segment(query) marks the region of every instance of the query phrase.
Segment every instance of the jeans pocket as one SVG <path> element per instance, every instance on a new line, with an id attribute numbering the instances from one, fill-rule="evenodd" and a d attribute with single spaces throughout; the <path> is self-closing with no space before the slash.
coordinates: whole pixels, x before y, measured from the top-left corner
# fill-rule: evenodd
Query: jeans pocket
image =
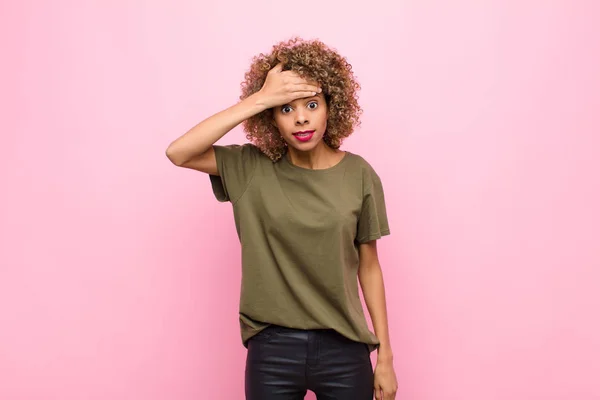
<path id="1" fill-rule="evenodd" d="M 250 341 L 260 342 L 263 343 L 267 343 L 270 339 L 274 337 L 277 332 L 276 331 L 276 327 L 272 325 L 269 325 L 250 338 Z"/>

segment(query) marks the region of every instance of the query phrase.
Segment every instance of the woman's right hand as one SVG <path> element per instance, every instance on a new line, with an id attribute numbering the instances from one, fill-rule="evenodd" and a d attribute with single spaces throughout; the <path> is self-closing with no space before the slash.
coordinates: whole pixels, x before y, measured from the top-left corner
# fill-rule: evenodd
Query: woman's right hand
<path id="1" fill-rule="evenodd" d="M 300 98 L 311 97 L 321 92 L 321 88 L 314 82 L 310 82 L 303 78 L 296 71 L 282 71 L 283 64 L 279 63 L 268 72 L 266 80 L 259 92 L 262 102 L 266 108 L 270 108 L 286 104 Z"/>

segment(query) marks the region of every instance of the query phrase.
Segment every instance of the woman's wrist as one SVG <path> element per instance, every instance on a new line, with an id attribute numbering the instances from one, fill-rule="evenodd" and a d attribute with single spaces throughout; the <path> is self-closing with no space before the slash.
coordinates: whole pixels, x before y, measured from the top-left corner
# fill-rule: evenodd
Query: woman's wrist
<path id="1" fill-rule="evenodd" d="M 378 362 L 392 362 L 393 360 L 393 353 L 391 347 L 391 346 L 383 344 L 378 347 Z"/>
<path id="2" fill-rule="evenodd" d="M 268 100 L 266 96 L 260 91 L 258 91 L 248 97 L 248 98 L 252 103 L 254 105 L 260 110 L 259 112 L 265 111 L 266 110 L 273 107 L 268 103 Z"/>

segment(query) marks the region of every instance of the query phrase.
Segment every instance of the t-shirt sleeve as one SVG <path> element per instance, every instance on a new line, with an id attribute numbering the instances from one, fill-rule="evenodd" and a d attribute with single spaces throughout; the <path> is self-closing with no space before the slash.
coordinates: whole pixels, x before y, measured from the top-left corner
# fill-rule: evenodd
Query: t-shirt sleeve
<path id="1" fill-rule="evenodd" d="M 376 172 L 370 168 L 364 173 L 363 184 L 363 201 L 360 215 L 358 221 L 356 241 L 361 244 L 378 239 L 391 233 L 389 228 L 383 187 L 380 179 Z"/>
<path id="2" fill-rule="evenodd" d="M 213 145 L 219 176 L 209 175 L 213 192 L 218 201 L 235 203 L 239 200 L 252 180 L 260 155 L 260 149 L 249 143 L 242 145 L 227 145 L 225 146 Z"/>

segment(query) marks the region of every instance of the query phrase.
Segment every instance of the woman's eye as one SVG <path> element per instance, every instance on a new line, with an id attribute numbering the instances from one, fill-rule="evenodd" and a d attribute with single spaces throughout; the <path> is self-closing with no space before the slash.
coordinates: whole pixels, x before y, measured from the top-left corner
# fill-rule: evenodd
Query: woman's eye
<path id="1" fill-rule="evenodd" d="M 318 105 L 318 103 L 316 102 L 310 102 L 308 105 L 309 108 L 312 109 L 316 109 Z"/>
<path id="2" fill-rule="evenodd" d="M 289 106 L 283 106 L 281 110 L 281 112 L 285 114 L 286 113 L 290 112 L 291 111 L 291 107 Z"/>

